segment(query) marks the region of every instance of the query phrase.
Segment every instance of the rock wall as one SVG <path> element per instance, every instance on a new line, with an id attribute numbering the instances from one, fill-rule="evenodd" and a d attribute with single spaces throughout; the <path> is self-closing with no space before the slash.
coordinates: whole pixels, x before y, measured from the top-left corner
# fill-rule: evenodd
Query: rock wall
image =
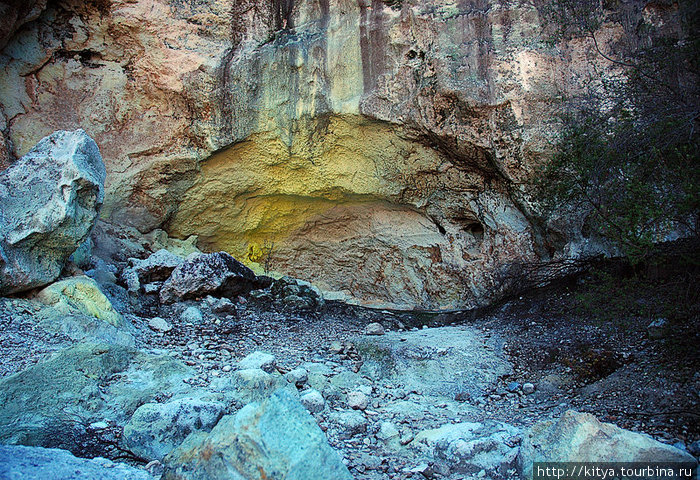
<path id="1" fill-rule="evenodd" d="M 564 219 L 565 240 L 550 245 L 548 232 L 532 212 L 522 185 L 544 158 L 556 126 L 557 105 L 591 70 L 591 45 L 581 39 L 551 44 L 539 1 L 531 0 L 271 0 L 218 1 L 152 0 L 63 0 L 54 3 L 10 37 L 0 57 L 0 128 L 4 136 L 4 163 L 22 155 L 40 138 L 57 129 L 83 128 L 98 142 L 108 168 L 104 220 L 134 226 L 145 233 L 161 226 L 180 239 L 196 233 L 203 248 L 226 250 L 244 261 L 264 260 L 250 252 L 268 252 L 267 267 L 317 283 L 323 289 L 365 304 L 409 308 L 461 308 L 485 303 L 497 290 L 503 265 L 569 255 L 587 248 L 577 218 Z M 604 22 L 597 38 L 605 46 L 622 32 L 621 24 Z M 602 72 L 613 67 L 600 62 Z"/>

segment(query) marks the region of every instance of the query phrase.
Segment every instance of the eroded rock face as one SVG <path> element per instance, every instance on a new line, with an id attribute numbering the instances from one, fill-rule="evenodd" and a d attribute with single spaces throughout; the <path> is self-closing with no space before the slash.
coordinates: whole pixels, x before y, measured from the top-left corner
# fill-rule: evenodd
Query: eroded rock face
<path id="1" fill-rule="evenodd" d="M 311 2 L 213 1 L 187 2 L 114 0 L 110 2 L 59 2 L 16 33 L 0 55 L 0 130 L 7 132 L 7 160 L 21 155 L 38 139 L 56 129 L 84 127 L 96 140 L 109 160 L 105 219 L 147 231 L 162 227 L 181 239 L 196 233 L 203 249 L 229 251 L 234 257 L 314 282 L 328 292 L 366 304 L 430 308 L 466 307 L 485 302 L 499 289 L 499 271 L 506 264 L 537 261 L 555 255 L 574 255 L 591 248 L 581 236 L 581 219 L 568 217 L 558 229 L 564 233 L 554 245 L 535 219 L 521 185 L 546 155 L 548 140 L 556 131 L 557 100 L 577 89 L 576 81 L 590 71 L 591 45 L 579 39 L 551 45 L 538 2 L 330 0 Z M 615 40 L 625 26 L 607 22 L 597 34 L 601 46 Z M 603 72 L 612 67 L 608 63 L 597 66 Z"/>
<path id="2" fill-rule="evenodd" d="M 59 131 L 41 140 L 27 155 L 0 174 L 0 295 L 15 293 L 48 284 L 57 278 L 70 255 L 86 240 L 93 227 L 104 199 L 105 167 L 97 145 L 83 130 L 73 132 Z"/>

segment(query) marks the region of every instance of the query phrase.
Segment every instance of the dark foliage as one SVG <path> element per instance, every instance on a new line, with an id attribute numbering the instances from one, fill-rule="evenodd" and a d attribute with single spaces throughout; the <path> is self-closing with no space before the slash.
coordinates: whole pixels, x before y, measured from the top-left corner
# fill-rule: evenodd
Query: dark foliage
<path id="1" fill-rule="evenodd" d="M 576 36 L 589 38 L 595 60 L 616 67 L 603 73 L 595 71 L 582 92 L 568 99 L 562 120 L 563 126 L 553 159 L 542 170 L 536 182 L 539 197 L 547 209 L 561 208 L 562 203 L 574 205 L 586 216 L 587 234 L 609 242 L 633 263 L 646 259 L 653 244 L 678 236 L 697 236 L 700 204 L 700 107 L 698 84 L 700 69 L 700 2 L 688 1 L 671 4 L 646 2 L 646 6 L 665 18 L 666 22 L 647 22 L 628 5 L 641 3 L 628 2 L 621 6 L 614 2 L 560 0 L 551 4 L 548 11 L 560 27 L 557 38 Z M 625 25 L 625 36 L 611 44 L 601 45 L 596 32 L 604 20 L 615 20 Z"/>

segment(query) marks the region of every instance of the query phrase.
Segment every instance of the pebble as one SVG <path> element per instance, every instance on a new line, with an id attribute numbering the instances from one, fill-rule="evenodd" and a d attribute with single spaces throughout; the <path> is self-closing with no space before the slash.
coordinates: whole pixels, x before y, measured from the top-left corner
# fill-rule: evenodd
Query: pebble
<path id="1" fill-rule="evenodd" d="M 312 389 L 309 390 L 300 397 L 300 401 L 305 408 L 311 413 L 318 413 L 322 411 L 325 407 L 325 401 L 322 395 L 317 391 Z"/>
<path id="2" fill-rule="evenodd" d="M 526 383 L 524 384 L 523 385 L 523 393 L 527 395 L 531 394 L 535 392 L 535 388 L 534 384 L 530 383 Z"/>
<path id="3" fill-rule="evenodd" d="M 347 397 L 348 401 L 348 406 L 353 409 L 358 410 L 365 410 L 369 404 L 369 400 L 367 396 L 362 392 L 357 390 L 348 393 Z"/>
<path id="4" fill-rule="evenodd" d="M 173 328 L 167 321 L 162 318 L 158 317 L 154 317 L 149 320 L 148 325 L 152 330 L 164 333 L 169 331 Z"/>
<path id="5" fill-rule="evenodd" d="M 303 368 L 299 367 L 292 370 L 287 373 L 285 377 L 288 382 L 293 384 L 297 386 L 301 386 L 307 382 L 308 378 L 308 372 Z"/>
<path id="6" fill-rule="evenodd" d="M 275 368 L 275 358 L 272 354 L 257 351 L 248 355 L 238 363 L 238 368 L 242 370 L 247 369 L 260 369 L 268 373 L 272 373 Z"/>
<path id="7" fill-rule="evenodd" d="M 385 331 L 383 326 L 379 323 L 371 323 L 365 327 L 365 334 L 368 335 L 380 336 L 385 334 Z"/>

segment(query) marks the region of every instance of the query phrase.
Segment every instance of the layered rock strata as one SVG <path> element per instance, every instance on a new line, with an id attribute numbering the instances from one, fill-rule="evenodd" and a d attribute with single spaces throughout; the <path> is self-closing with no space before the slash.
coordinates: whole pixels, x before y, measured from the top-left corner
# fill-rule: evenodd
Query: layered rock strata
<path id="1" fill-rule="evenodd" d="M 325 290 L 368 305 L 428 308 L 470 307 L 488 301 L 499 290 L 502 270 L 509 265 L 577 255 L 591 247 L 581 235 L 581 218 L 566 217 L 550 231 L 533 215 L 522 185 L 545 156 L 557 125 L 557 105 L 594 71 L 604 74 L 614 66 L 592 52 L 593 44 L 585 40 L 550 42 L 555 25 L 548 25 L 539 1 L 318 0 L 307 2 L 121 0 L 92 2 L 67 0 L 49 5 L 37 19 L 18 28 L 0 54 L 0 119 L 6 163 L 26 152 L 40 138 L 57 129 L 82 127 L 97 140 L 107 161 L 108 177 L 104 219 L 148 231 L 162 227 L 178 238 L 199 234 L 201 248 L 226 251 L 250 264 L 313 281 Z M 603 49 L 647 17 L 644 2 L 636 2 L 626 25 L 604 19 L 596 36 Z M 663 25 L 673 8 L 654 13 L 654 26 Z"/>

